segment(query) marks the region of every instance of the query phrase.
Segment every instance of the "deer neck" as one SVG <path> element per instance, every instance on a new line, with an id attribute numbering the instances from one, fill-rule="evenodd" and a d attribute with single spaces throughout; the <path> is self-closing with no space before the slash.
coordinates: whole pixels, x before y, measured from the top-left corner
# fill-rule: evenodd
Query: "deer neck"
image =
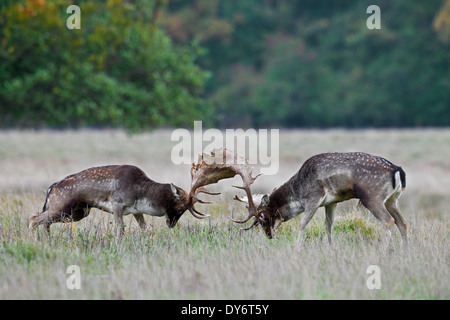
<path id="1" fill-rule="evenodd" d="M 138 213 L 140 212 L 155 216 L 162 216 L 166 214 L 167 210 L 174 201 L 172 192 L 171 192 L 169 184 L 161 184 L 153 181 L 149 179 L 150 180 L 140 184 L 139 189 L 139 195 L 135 201 L 134 204 L 127 213 Z"/>
<path id="2" fill-rule="evenodd" d="M 286 221 L 296 216 L 304 211 L 304 204 L 298 197 L 290 180 L 278 188 L 271 194 L 269 202 L 273 212 L 280 214 L 283 221 Z"/>

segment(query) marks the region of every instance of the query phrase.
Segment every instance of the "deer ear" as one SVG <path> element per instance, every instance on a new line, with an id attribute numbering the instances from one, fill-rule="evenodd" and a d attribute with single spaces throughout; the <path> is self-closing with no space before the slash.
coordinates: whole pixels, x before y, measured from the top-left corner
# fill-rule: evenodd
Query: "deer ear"
<path id="1" fill-rule="evenodd" d="M 174 184 L 170 183 L 171 191 L 176 198 L 180 197 L 180 195 L 177 188 Z"/>
<path id="2" fill-rule="evenodd" d="M 269 197 L 267 194 L 263 196 L 261 200 L 261 206 L 265 207 L 269 205 Z"/>

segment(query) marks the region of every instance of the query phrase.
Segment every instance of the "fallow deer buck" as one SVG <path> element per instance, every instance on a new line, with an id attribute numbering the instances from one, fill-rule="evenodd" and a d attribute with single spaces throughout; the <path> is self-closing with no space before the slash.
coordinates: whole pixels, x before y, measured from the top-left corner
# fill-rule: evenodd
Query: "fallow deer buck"
<path id="1" fill-rule="evenodd" d="M 331 245 L 331 231 L 337 203 L 357 197 L 361 202 L 383 225 L 386 231 L 386 237 L 385 241 L 389 242 L 392 227 L 395 222 L 400 231 L 404 247 L 407 243 L 407 225 L 398 208 L 398 199 L 406 186 L 405 173 L 402 168 L 381 157 L 359 152 L 350 153 L 325 153 L 316 155 L 307 160 L 296 174 L 269 195 L 262 196 L 259 206 L 256 208 L 253 201 L 249 202 L 249 216 L 242 221 L 233 221 L 239 223 L 245 223 L 253 217 L 255 221 L 247 230 L 260 223 L 269 239 L 273 237 L 274 231 L 280 224 L 303 213 L 298 238 L 298 245 L 302 244 L 304 231 L 318 208 L 324 206 L 326 215 L 326 231 L 328 240 Z"/>
<path id="2" fill-rule="evenodd" d="M 213 195 L 200 185 L 191 188 L 189 193 L 171 183 L 164 184 L 158 183 L 148 178 L 142 170 L 132 165 L 112 165 L 100 167 L 94 167 L 69 176 L 49 187 L 42 213 L 32 216 L 29 222 L 29 227 L 31 231 L 43 223 L 48 233 L 51 224 L 57 222 L 79 221 L 88 215 L 91 208 L 96 208 L 114 214 L 116 227 L 120 227 L 120 233 L 124 231 L 123 215 L 133 214 L 142 229 L 145 229 L 146 225 L 143 214 L 166 217 L 166 222 L 169 228 L 174 227 L 181 216 L 187 209 L 195 218 L 202 219 L 208 216 L 197 211 L 194 206 L 195 202 L 206 203 L 197 198 L 197 193 L 202 192 Z"/>

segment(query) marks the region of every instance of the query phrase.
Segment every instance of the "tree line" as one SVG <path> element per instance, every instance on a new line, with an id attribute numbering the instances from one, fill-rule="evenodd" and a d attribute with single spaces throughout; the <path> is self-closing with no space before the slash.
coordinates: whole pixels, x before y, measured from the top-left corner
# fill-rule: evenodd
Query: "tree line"
<path id="1" fill-rule="evenodd" d="M 223 127 L 413 127 L 450 125 L 450 0 L 431 0 L 426 2 L 341 0 L 329 1 L 248 0 L 244 1 L 196 0 L 127 0 L 78 1 L 82 15 L 81 30 L 67 30 L 66 25 L 68 3 L 64 0 L 5 0 L 0 6 L 0 126 L 5 127 L 121 127 L 133 130 L 149 129 L 164 126 L 190 127 L 194 120 L 204 120 L 208 125 Z M 366 8 L 374 3 L 381 9 L 381 29 L 368 30 Z"/>

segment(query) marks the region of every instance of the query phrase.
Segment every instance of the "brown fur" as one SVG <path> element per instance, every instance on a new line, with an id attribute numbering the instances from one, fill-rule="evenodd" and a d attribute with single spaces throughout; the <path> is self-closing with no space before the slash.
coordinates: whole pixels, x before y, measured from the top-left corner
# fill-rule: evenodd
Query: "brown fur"
<path id="1" fill-rule="evenodd" d="M 402 168 L 395 165 L 386 159 L 359 152 L 354 153 L 325 153 L 314 156 L 307 160 L 296 174 L 283 185 L 274 191 L 269 197 L 265 197 L 258 208 L 258 212 L 256 217 L 270 239 L 273 235 L 274 227 L 279 223 L 288 220 L 303 213 L 300 227 L 299 242 L 302 242 L 302 236 L 304 229 L 311 219 L 318 208 L 322 206 L 326 207 L 326 226 L 328 239 L 331 244 L 331 229 L 337 203 L 357 197 L 365 207 L 371 211 L 374 215 L 384 226 L 388 234 L 394 223 L 398 226 L 405 244 L 407 243 L 406 223 L 401 215 L 397 205 L 397 200 L 406 184 L 405 174 Z M 395 176 L 399 172 L 401 186 L 397 185 Z"/>
<path id="2" fill-rule="evenodd" d="M 78 221 L 89 215 L 89 209 L 95 207 L 114 214 L 117 223 L 123 231 L 123 223 L 122 216 L 128 210 L 140 210 L 137 206 L 138 201 L 146 201 L 159 212 L 136 212 L 132 212 L 142 229 L 146 227 L 142 214 L 165 215 L 168 227 L 174 227 L 181 216 L 188 208 L 189 194 L 182 189 L 170 184 L 161 184 L 152 180 L 139 168 L 129 165 L 113 165 L 101 167 L 94 167 L 69 176 L 49 187 L 46 199 L 42 213 L 31 217 L 29 225 L 31 230 L 43 223 L 48 231 L 51 224 L 55 222 Z"/>

